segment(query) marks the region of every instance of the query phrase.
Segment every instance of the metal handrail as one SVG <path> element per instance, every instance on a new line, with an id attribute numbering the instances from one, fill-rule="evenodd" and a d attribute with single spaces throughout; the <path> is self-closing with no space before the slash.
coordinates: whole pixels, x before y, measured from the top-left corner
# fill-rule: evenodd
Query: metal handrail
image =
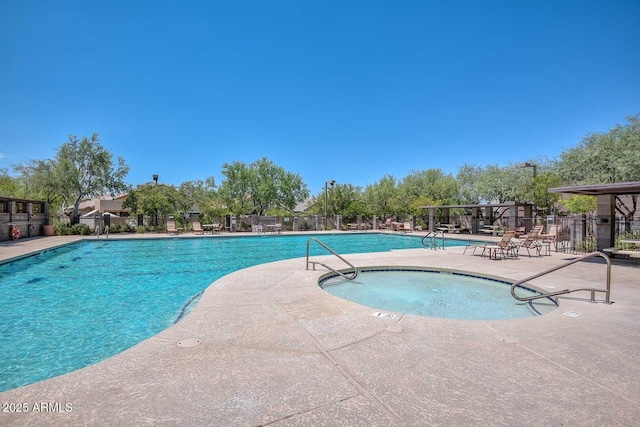
<path id="1" fill-rule="evenodd" d="M 439 232 L 433 231 L 429 231 L 421 240 L 422 245 L 429 248 L 436 250 L 438 249 L 438 245 L 437 240 L 438 235 L 441 235 L 441 246 L 443 250 L 445 246 L 444 242 L 445 240 L 444 232 L 440 231 Z M 425 239 L 426 239 L 429 238 L 429 244 L 425 244 Z"/>
<path id="2" fill-rule="evenodd" d="M 610 304 L 611 278 L 611 262 L 609 257 L 605 254 L 601 252 L 592 252 L 561 265 L 551 268 L 539 273 L 516 282 L 511 285 L 511 295 L 516 299 L 520 301 L 530 301 L 536 299 L 544 298 L 580 291 L 591 291 L 591 301 L 596 303 L 595 296 L 595 292 L 603 292 L 606 294 L 605 299 L 605 303 Z M 573 289 L 567 289 L 560 291 L 526 297 L 522 297 L 515 294 L 515 288 L 528 281 L 545 275 L 581 261 L 596 256 L 602 257 L 606 260 L 607 264 L 606 289 L 583 288 Z"/>
<path id="3" fill-rule="evenodd" d="M 353 280 L 358 276 L 358 271 L 356 267 L 325 244 L 319 240 L 315 238 L 309 238 L 307 242 L 306 261 L 306 269 L 309 270 L 309 264 L 313 264 L 313 270 L 315 270 L 316 263 L 318 264 L 347 280 Z M 310 244 L 313 240 L 348 265 L 353 269 L 352 275 L 348 275 L 341 272 L 323 263 L 316 261 L 309 261 L 310 249 Z"/>

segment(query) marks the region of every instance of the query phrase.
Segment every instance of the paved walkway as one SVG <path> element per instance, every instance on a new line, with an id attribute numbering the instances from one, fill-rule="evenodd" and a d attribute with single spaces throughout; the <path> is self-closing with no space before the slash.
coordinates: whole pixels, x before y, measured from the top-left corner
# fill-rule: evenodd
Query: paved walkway
<path id="1" fill-rule="evenodd" d="M 2 404 L 25 402 L 29 413 L 0 413 L 0 426 L 68 425 L 311 426 L 422 426 L 429 425 L 640 426 L 640 266 L 613 266 L 612 305 L 586 302 L 587 292 L 560 299 L 559 309 L 535 318 L 495 321 L 459 321 L 398 314 L 394 319 L 374 317 L 375 310 L 333 297 L 316 286 L 321 271 L 306 271 L 303 258 L 255 266 L 224 277 L 211 285 L 194 311 L 181 322 L 132 348 L 98 364 L 42 382 L 0 394 Z M 417 249 L 347 256 L 356 266 L 424 266 L 462 270 L 518 279 L 575 258 L 567 254 L 494 261 L 462 253 L 463 248 L 451 248 L 444 251 Z M 571 287 L 604 287 L 605 264 L 594 262 L 581 262 L 531 283 L 550 290 Z M 26 249 L 38 249 L 63 238 L 49 238 L 24 243 Z M 54 412 L 33 412 L 38 402 L 50 402 Z M 0 259 L 7 257 L 4 245 L 0 250 Z M 579 312 L 576 318 L 566 312 Z"/>

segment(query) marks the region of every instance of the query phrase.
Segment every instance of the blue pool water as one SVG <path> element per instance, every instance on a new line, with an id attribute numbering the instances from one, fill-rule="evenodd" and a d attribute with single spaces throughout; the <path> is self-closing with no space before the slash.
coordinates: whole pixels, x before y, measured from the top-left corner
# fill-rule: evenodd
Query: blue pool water
<path id="1" fill-rule="evenodd" d="M 0 265 L 0 293 L 3 297 L 0 306 L 0 392 L 85 367 L 116 354 L 165 329 L 177 321 L 185 312 L 185 307 L 214 281 L 234 271 L 262 263 L 305 256 L 307 240 L 313 235 L 293 236 L 264 236 L 181 239 L 86 241 Z M 373 252 L 422 247 L 419 236 L 379 234 L 335 234 L 318 237 L 340 254 Z M 313 255 L 323 255 L 328 253 L 317 245 L 311 245 Z M 465 245 L 469 242 L 451 240 L 450 245 Z"/>
<path id="2" fill-rule="evenodd" d="M 515 300 L 509 292 L 510 283 L 471 275 L 437 270 L 385 270 L 383 271 L 362 271 L 355 280 L 349 281 L 330 279 L 321 284 L 324 290 L 333 295 L 376 309 L 402 313 L 441 318 L 473 320 L 495 320 L 530 317 L 549 312 L 557 307 L 554 303 L 547 299 L 537 300 L 533 305 Z M 520 287 L 517 295 L 526 296 L 533 295 L 538 293 Z"/>

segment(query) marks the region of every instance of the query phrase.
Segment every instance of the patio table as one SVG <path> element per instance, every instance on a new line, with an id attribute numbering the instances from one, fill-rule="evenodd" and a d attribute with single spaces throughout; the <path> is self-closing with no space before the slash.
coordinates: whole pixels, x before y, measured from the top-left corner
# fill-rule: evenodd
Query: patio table
<path id="1" fill-rule="evenodd" d="M 484 258 L 485 251 L 488 251 L 488 258 L 491 259 L 496 260 L 505 258 L 504 257 L 504 252 L 502 247 L 497 245 L 485 245 L 483 251 L 482 255 Z M 501 254 L 500 258 L 498 258 L 498 252 Z"/>
<path id="2" fill-rule="evenodd" d="M 214 232 L 215 231 L 219 231 L 219 224 L 202 224 L 202 227 L 205 232 L 208 230 L 213 236 Z"/>

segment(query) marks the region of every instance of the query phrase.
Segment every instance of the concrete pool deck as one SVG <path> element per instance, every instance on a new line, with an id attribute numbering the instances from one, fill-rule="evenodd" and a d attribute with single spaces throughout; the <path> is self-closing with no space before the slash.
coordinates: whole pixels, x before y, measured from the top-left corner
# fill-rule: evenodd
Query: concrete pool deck
<path id="1" fill-rule="evenodd" d="M 395 318 L 373 317 L 377 310 L 333 297 L 316 286 L 324 270 L 306 270 L 303 258 L 258 265 L 226 276 L 210 285 L 196 308 L 179 323 L 128 350 L 92 366 L 39 383 L 0 393 L 1 404 L 26 403 L 28 413 L 0 412 L 0 426 L 71 425 L 309 426 L 436 425 L 601 425 L 634 426 L 640 422 L 640 265 L 616 265 L 612 266 L 612 305 L 586 302 L 587 292 L 561 297 L 559 309 L 535 318 L 493 321 L 469 321 L 428 318 L 397 313 Z M 408 266 L 450 268 L 518 280 L 573 259 L 576 255 L 551 252 L 551 256 L 494 261 L 463 253 L 463 246 L 440 251 L 417 249 L 345 256 L 357 266 Z M 552 291 L 572 287 L 604 287 L 606 264 L 597 262 L 581 262 L 529 283 Z M 22 248 L 0 245 L 0 260 L 42 249 L 74 238 L 25 239 Z M 314 257 L 339 268 L 343 267 L 335 257 Z M 35 412 L 43 401 L 48 411 Z"/>

